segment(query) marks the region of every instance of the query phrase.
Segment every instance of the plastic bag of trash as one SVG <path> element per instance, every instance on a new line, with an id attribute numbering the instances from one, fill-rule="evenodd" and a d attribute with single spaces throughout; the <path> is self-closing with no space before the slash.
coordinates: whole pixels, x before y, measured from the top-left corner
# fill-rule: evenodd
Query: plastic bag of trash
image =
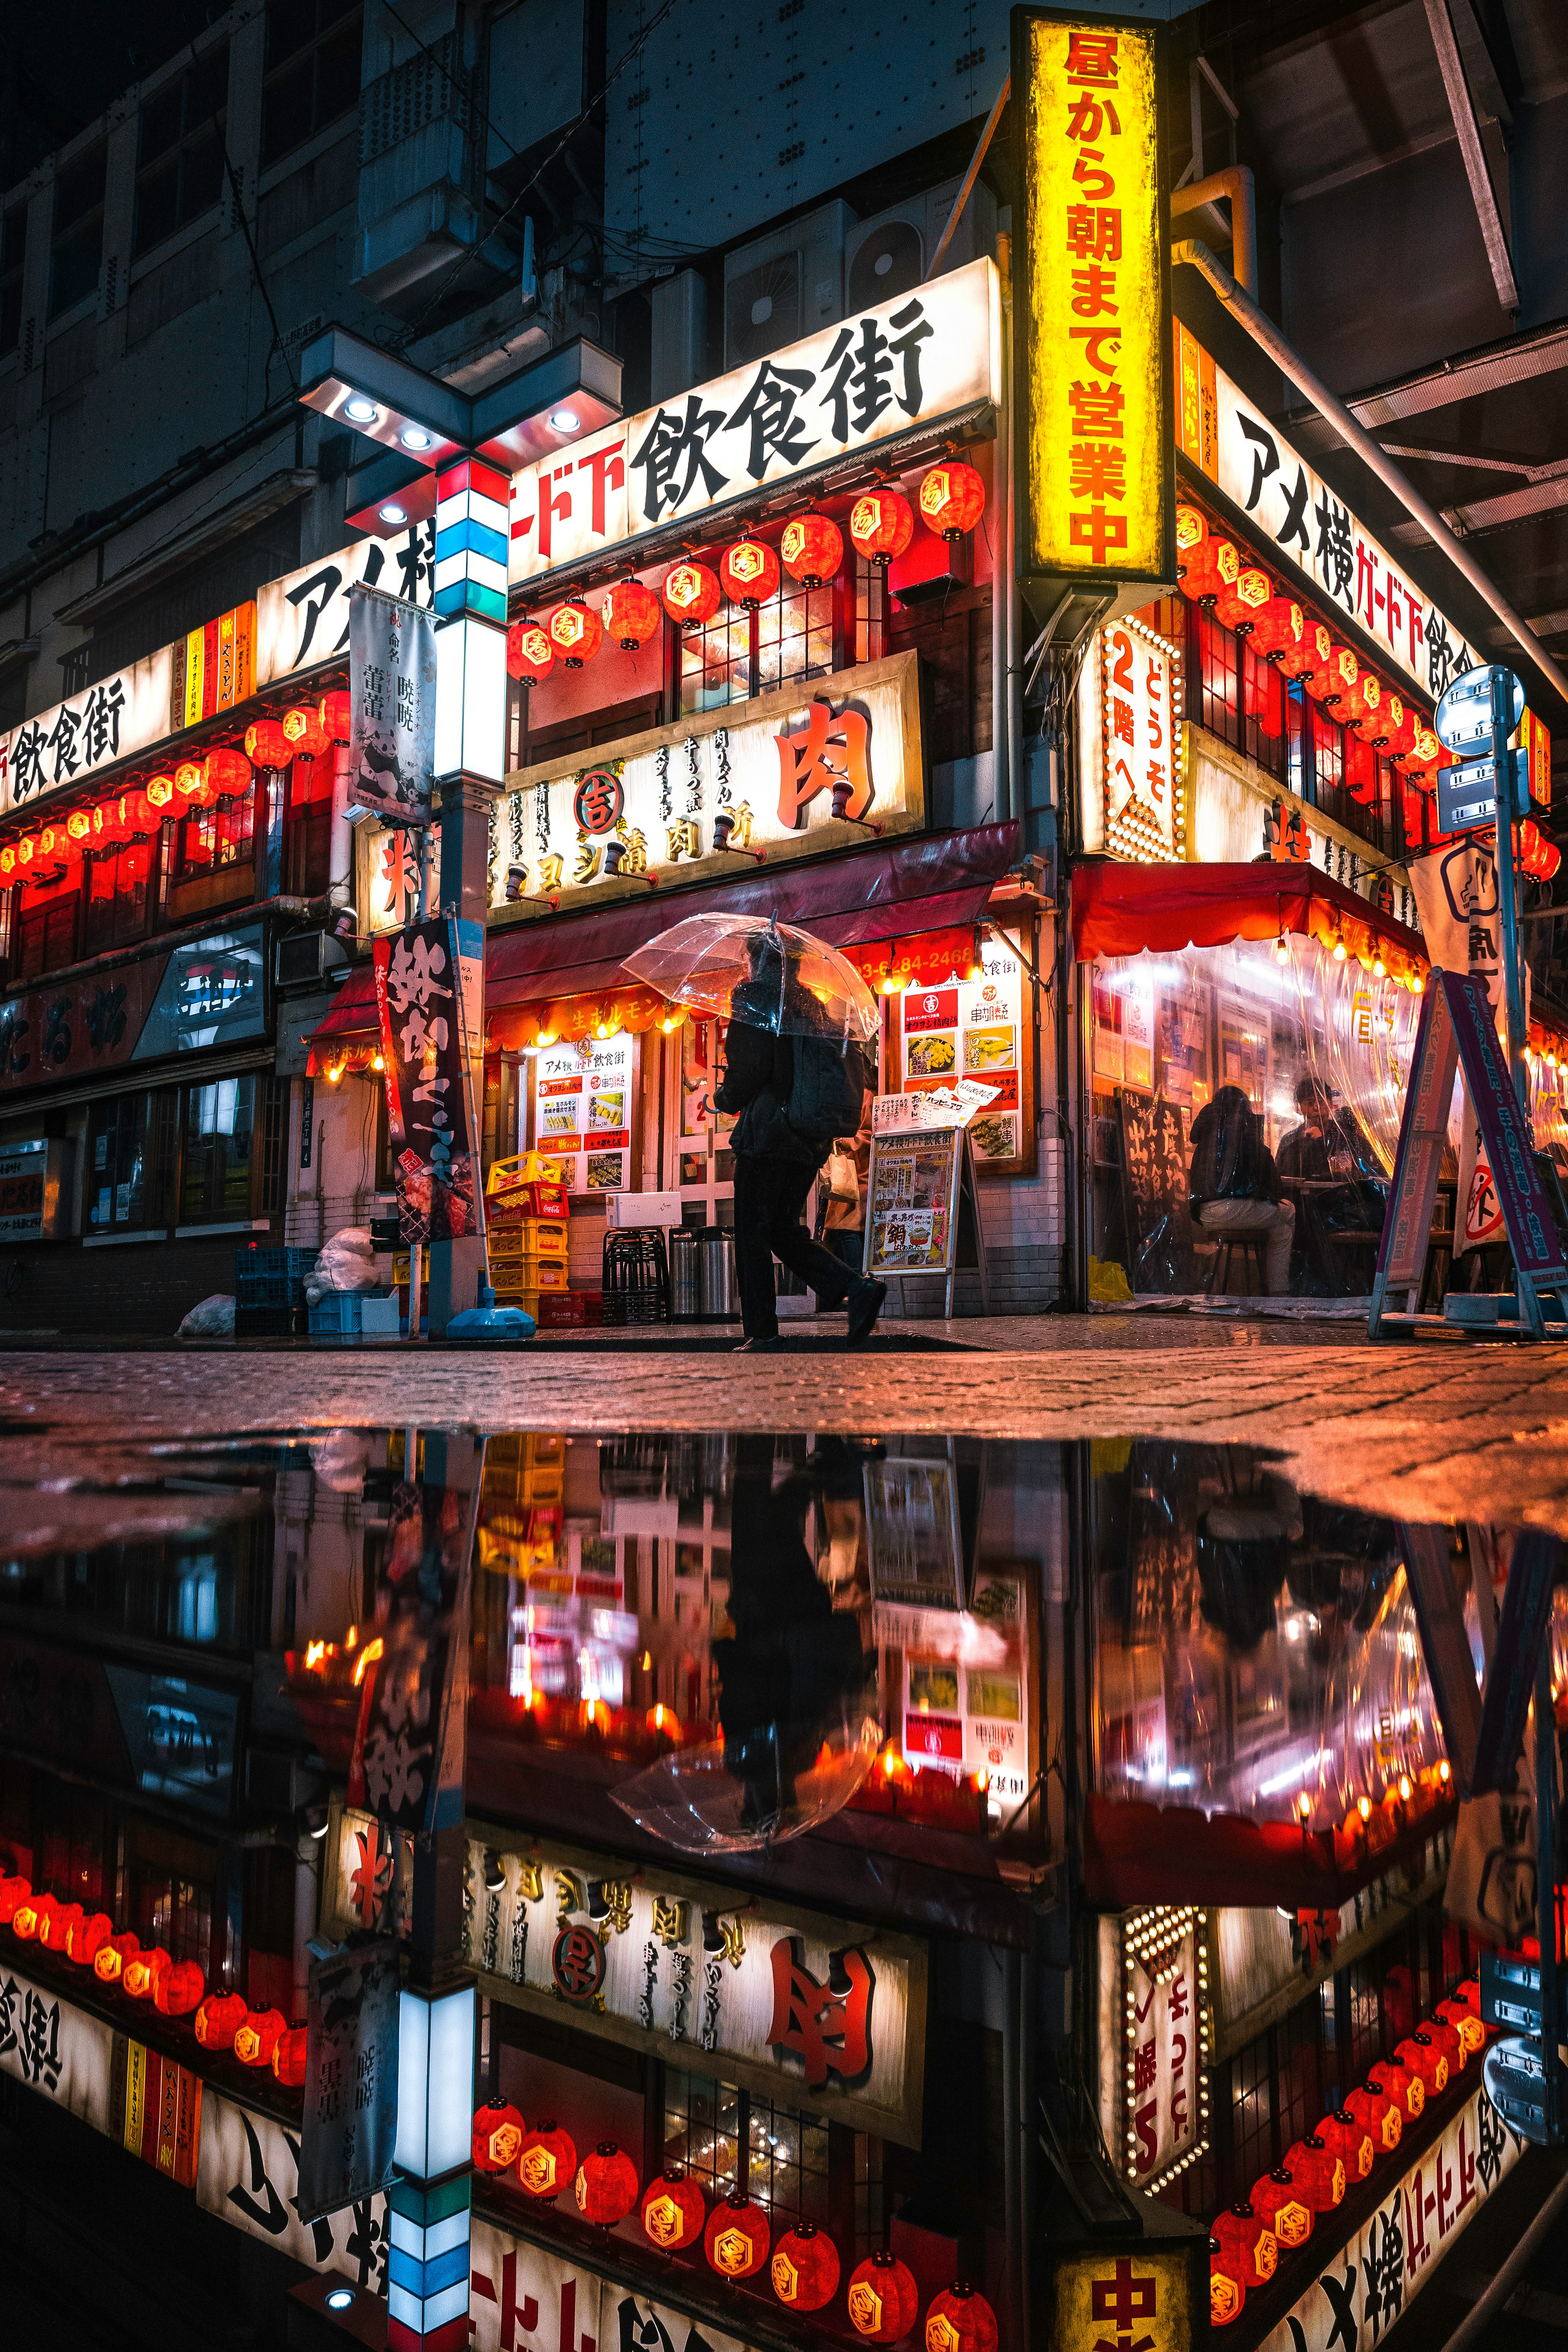
<path id="1" fill-rule="evenodd" d="M 304 1284 L 308 1303 L 314 1305 L 326 1294 L 364 1291 L 377 1287 L 378 1278 L 374 1248 L 368 1228 L 345 1228 L 331 1237 L 322 1248 Z"/>
<path id="2" fill-rule="evenodd" d="M 184 1339 L 234 1337 L 236 1303 L 234 1295 L 213 1294 L 203 1299 L 185 1315 L 178 1328 L 176 1336 Z"/>

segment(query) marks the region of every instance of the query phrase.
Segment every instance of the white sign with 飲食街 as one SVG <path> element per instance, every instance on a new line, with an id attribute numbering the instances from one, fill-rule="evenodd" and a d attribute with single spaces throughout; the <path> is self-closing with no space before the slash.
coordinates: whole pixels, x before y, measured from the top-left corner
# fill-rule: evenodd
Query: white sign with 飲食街
<path id="1" fill-rule="evenodd" d="M 276 2250 L 308 2267 L 333 2272 L 375 2293 L 384 2293 L 390 2240 L 387 2199 L 384 2192 L 360 2200 L 334 2214 L 306 2223 L 298 2215 L 300 2131 L 238 2105 L 207 2085 L 204 2093 L 195 2192 L 197 2207 L 272 2244 Z"/>
<path id="2" fill-rule="evenodd" d="M 168 737 L 181 722 L 173 709 L 173 646 L 165 646 L 0 735 L 0 814 L 22 809 L 58 792 L 86 784 L 96 772 Z"/>
<path id="3" fill-rule="evenodd" d="M 0 2069 L 103 2133 L 119 2130 L 110 2115 L 113 2033 L 110 2026 L 5 1968 L 0 1969 Z"/>
<path id="4" fill-rule="evenodd" d="M 625 543 L 636 562 L 636 543 L 652 531 L 756 499 L 760 490 L 921 426 L 1001 398 L 1000 287 L 994 263 L 983 258 L 613 425 L 522 470 L 513 479 L 510 573 L 515 585 Z"/>
<path id="5" fill-rule="evenodd" d="M 434 520 L 411 526 L 398 541 L 363 540 L 260 587 L 257 594 L 256 687 L 279 684 L 331 660 L 345 660 L 350 651 L 351 590 L 356 587 L 376 589 L 404 603 L 428 608 L 434 601 Z"/>
<path id="6" fill-rule="evenodd" d="M 1176 649 L 1135 622 L 1126 618 L 1100 632 L 1105 808 L 1110 845 L 1121 854 L 1151 861 L 1179 856 L 1179 754 L 1173 721 L 1172 669 Z"/>

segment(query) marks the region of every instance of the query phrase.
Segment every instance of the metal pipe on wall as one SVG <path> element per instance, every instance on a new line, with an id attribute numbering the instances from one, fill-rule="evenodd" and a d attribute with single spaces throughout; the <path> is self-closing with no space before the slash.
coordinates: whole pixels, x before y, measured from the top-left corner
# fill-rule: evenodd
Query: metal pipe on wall
<path id="1" fill-rule="evenodd" d="M 1250 167 L 1236 163 L 1173 191 L 1169 208 L 1173 218 L 1224 199 L 1230 205 L 1233 273 L 1251 300 L 1258 299 L 1256 202 L 1254 180 Z"/>

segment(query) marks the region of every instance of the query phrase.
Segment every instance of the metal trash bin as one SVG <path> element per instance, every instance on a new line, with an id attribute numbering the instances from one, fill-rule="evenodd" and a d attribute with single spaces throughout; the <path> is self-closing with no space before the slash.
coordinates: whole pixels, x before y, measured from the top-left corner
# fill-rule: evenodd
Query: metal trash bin
<path id="1" fill-rule="evenodd" d="M 671 1320 L 678 1322 L 694 1322 L 701 1319 L 701 1250 L 699 1232 L 684 1226 L 670 1229 L 668 1248 L 671 1308 Z"/>
<path id="2" fill-rule="evenodd" d="M 710 1224 L 701 1229 L 700 1250 L 700 1319 L 706 1322 L 728 1322 L 740 1320 L 732 1235 L 727 1228 Z"/>

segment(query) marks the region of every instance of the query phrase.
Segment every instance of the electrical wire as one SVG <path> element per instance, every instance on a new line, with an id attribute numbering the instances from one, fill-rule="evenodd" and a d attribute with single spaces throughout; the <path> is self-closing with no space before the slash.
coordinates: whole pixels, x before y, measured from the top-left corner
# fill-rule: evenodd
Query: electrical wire
<path id="1" fill-rule="evenodd" d="M 209 118 L 222 154 L 234 205 L 235 215 L 246 242 L 255 282 L 264 302 L 272 329 L 272 337 L 264 368 L 263 394 L 264 406 L 269 403 L 270 369 L 275 356 L 281 356 L 292 388 L 297 392 L 300 379 L 283 342 L 282 333 L 249 224 L 246 216 L 240 182 L 228 150 L 216 104 L 209 107 Z M 186 45 L 194 75 L 200 71 L 194 38 Z"/>

